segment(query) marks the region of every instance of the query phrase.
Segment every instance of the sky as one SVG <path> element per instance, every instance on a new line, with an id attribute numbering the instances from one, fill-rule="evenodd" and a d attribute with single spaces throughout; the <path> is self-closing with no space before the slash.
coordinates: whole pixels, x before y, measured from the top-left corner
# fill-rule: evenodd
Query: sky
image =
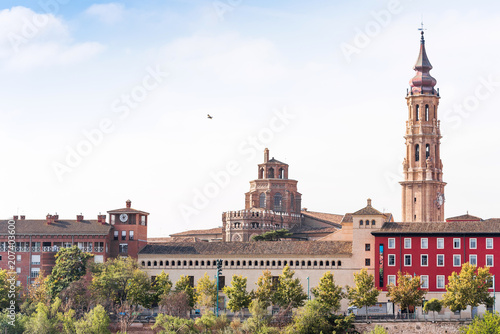
<path id="1" fill-rule="evenodd" d="M 289 164 L 289 177 L 298 181 L 298 189 L 302 194 L 302 207 L 312 211 L 342 214 L 364 208 L 369 197 L 377 210 L 393 213 L 396 221 L 401 220 L 401 198 L 402 162 L 405 154 L 404 135 L 407 112 L 405 96 L 418 54 L 421 22 L 424 23 L 426 47 L 441 96 L 438 117 L 441 121 L 441 155 L 444 167 L 446 218 L 467 213 L 484 218 L 499 217 L 500 123 L 500 4 L 496 1 L 459 1 L 447 2 L 402 0 L 380 1 L 256 1 L 244 0 L 98 1 L 52 0 L 28 1 L 1 1 L 0 17 L 0 218 L 24 215 L 29 219 L 43 219 L 46 214 L 59 214 L 60 218 L 73 219 L 82 212 L 86 219 L 96 219 L 99 213 L 123 207 L 129 198 L 133 208 L 150 212 L 148 237 L 159 237 L 182 231 L 222 226 L 221 213 L 244 208 L 244 193 L 249 190 L 249 181 L 257 178 L 257 164 L 263 162 L 263 149 L 269 147 L 271 156 Z"/>

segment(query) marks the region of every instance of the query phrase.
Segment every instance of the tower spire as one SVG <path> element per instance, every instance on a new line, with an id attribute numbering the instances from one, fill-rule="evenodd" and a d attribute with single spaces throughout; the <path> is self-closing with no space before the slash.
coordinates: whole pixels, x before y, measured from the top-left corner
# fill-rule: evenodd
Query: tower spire
<path id="1" fill-rule="evenodd" d="M 435 94 L 434 86 L 436 85 L 436 79 L 432 77 L 428 72 L 433 68 L 427 56 L 425 48 L 425 44 L 423 24 L 422 23 L 422 28 L 418 28 L 421 32 L 420 51 L 417 60 L 413 69 L 417 72 L 416 74 L 410 81 L 411 90 L 412 94 Z"/>

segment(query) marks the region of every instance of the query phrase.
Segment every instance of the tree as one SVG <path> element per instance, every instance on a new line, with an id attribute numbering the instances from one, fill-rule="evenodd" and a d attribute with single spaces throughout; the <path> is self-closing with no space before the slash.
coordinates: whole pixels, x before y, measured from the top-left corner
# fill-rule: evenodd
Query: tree
<path id="1" fill-rule="evenodd" d="M 265 270 L 262 274 L 258 279 L 256 285 L 257 285 L 257 289 L 254 294 L 256 299 L 266 308 L 270 306 L 272 302 L 274 294 L 274 290 L 271 272 L 269 270 Z"/>
<path id="2" fill-rule="evenodd" d="M 195 329 L 194 321 L 190 319 L 186 319 L 175 317 L 169 315 L 163 314 L 158 314 L 155 323 L 152 327 L 153 330 L 164 329 L 159 333 L 172 333 L 185 334 L 198 333 Z"/>
<path id="3" fill-rule="evenodd" d="M 318 287 L 310 289 L 312 293 L 317 300 L 329 310 L 338 311 L 341 305 L 340 302 L 345 296 L 341 286 L 336 285 L 333 274 L 328 270 L 321 278 Z"/>
<path id="4" fill-rule="evenodd" d="M 448 283 L 446 287 L 447 292 L 443 296 L 443 305 L 448 306 L 452 312 L 464 310 L 468 307 L 466 306 L 476 307 L 481 304 L 492 305 L 492 299 L 488 290 L 492 285 L 492 276 L 489 271 L 489 267 L 477 267 L 467 262 L 463 264 L 460 273 L 453 272 L 451 276 L 448 277 Z"/>
<path id="5" fill-rule="evenodd" d="M 204 276 L 200 278 L 197 282 L 196 289 L 196 301 L 200 306 L 205 307 L 213 307 L 216 301 L 217 287 L 215 279 L 211 280 L 207 273 L 205 272 Z"/>
<path id="6" fill-rule="evenodd" d="M 16 286 L 17 274 L 13 273 L 10 273 L 6 270 L 0 269 L 0 310 L 3 310 L 11 306 L 11 301 L 14 301 L 17 306 L 19 292 L 21 291 L 21 287 Z"/>
<path id="7" fill-rule="evenodd" d="M 191 310 L 194 306 L 196 302 L 196 292 L 192 286 L 191 284 L 190 277 L 185 275 L 181 275 L 175 286 L 175 292 L 184 292 L 188 298 L 189 306 Z"/>
<path id="8" fill-rule="evenodd" d="M 388 285 L 388 291 L 387 296 L 392 299 L 393 303 L 399 304 L 402 310 L 406 309 L 410 306 L 418 305 L 422 303 L 427 292 L 426 290 L 421 289 L 421 285 L 420 276 L 403 275 L 400 270 L 398 271 L 397 278 L 397 285 L 391 284 Z"/>
<path id="9" fill-rule="evenodd" d="M 283 238 L 288 237 L 292 235 L 287 229 L 279 229 L 281 230 L 269 231 L 264 233 L 260 235 L 256 235 L 251 238 L 254 241 L 279 241 Z"/>
<path id="10" fill-rule="evenodd" d="M 267 307 L 263 301 L 259 301 L 258 299 L 253 299 L 250 304 L 249 309 L 251 317 L 246 320 L 243 324 L 242 329 L 247 333 L 270 333 L 272 328 L 269 327 L 270 317 L 267 311 Z"/>
<path id="11" fill-rule="evenodd" d="M 170 293 L 173 285 L 170 279 L 168 274 L 163 271 L 162 271 L 151 284 L 153 292 L 152 299 L 152 304 L 157 306 L 162 299 L 162 298 Z"/>
<path id="12" fill-rule="evenodd" d="M 94 302 L 92 298 L 91 293 L 89 290 L 90 282 L 83 277 L 80 280 L 70 283 L 70 285 L 60 292 L 60 296 L 61 300 L 65 301 L 65 304 L 69 307 L 75 310 L 77 319 L 78 318 L 82 317 L 87 310 L 90 309 Z"/>
<path id="13" fill-rule="evenodd" d="M 247 308 L 252 300 L 251 295 L 247 290 L 247 277 L 244 278 L 240 275 L 233 275 L 231 283 L 231 286 L 227 286 L 223 288 L 223 291 L 229 300 L 227 306 L 230 310 L 234 312 L 238 312 L 244 308 Z"/>
<path id="14" fill-rule="evenodd" d="M 93 255 L 89 253 L 83 252 L 76 246 L 68 248 L 63 248 L 57 252 L 55 256 L 56 260 L 55 266 L 53 267 L 52 272 L 49 276 L 47 281 L 50 293 L 52 298 L 56 297 L 59 293 L 71 283 L 78 280 L 86 274 L 87 270 L 87 260 L 93 257 Z"/>
<path id="15" fill-rule="evenodd" d="M 486 333 L 495 334 L 500 334 L 500 316 L 498 312 L 493 313 L 489 312 L 486 312 L 483 317 L 484 318 L 475 317 L 471 324 L 467 326 L 460 328 L 460 334 L 482 334 Z"/>
<path id="16" fill-rule="evenodd" d="M 81 319 L 75 324 L 76 334 L 106 334 L 110 333 L 109 328 L 110 319 L 107 313 L 102 305 L 98 305 L 91 310 Z"/>
<path id="17" fill-rule="evenodd" d="M 183 318 L 187 318 L 189 310 L 193 307 L 189 307 L 189 296 L 183 291 L 178 292 L 172 292 L 167 295 L 163 294 L 160 302 L 159 303 L 161 309 L 163 313 L 173 316 Z"/>
<path id="18" fill-rule="evenodd" d="M 307 299 L 307 295 L 304 291 L 299 278 L 293 278 L 295 272 L 289 268 L 288 265 L 283 268 L 282 274 L 279 277 L 278 282 L 274 296 L 274 302 L 282 308 L 287 307 L 295 308 L 304 305 L 305 300 Z"/>
<path id="19" fill-rule="evenodd" d="M 347 296 L 351 304 L 359 308 L 366 307 L 366 319 L 368 319 L 368 307 L 373 305 L 377 303 L 377 299 L 380 291 L 375 288 L 374 277 L 372 274 L 368 274 L 367 269 L 361 269 L 360 273 L 354 273 L 354 279 L 355 287 L 346 286 Z"/>
<path id="20" fill-rule="evenodd" d="M 434 314 L 434 320 L 435 318 L 435 314 L 436 312 L 440 312 L 442 309 L 442 302 L 439 300 L 435 298 L 433 298 L 430 300 L 425 302 L 423 309 L 425 313 L 426 312 L 432 311 Z"/>

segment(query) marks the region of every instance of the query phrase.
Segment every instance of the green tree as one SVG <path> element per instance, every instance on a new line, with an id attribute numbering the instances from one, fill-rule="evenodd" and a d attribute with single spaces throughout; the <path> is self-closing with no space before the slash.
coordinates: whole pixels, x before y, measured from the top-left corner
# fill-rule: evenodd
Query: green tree
<path id="1" fill-rule="evenodd" d="M 279 241 L 283 238 L 289 237 L 293 234 L 286 229 L 279 229 L 281 230 L 269 231 L 264 233 L 260 235 L 256 235 L 251 238 L 254 241 Z"/>
<path id="2" fill-rule="evenodd" d="M 110 320 L 108 314 L 102 305 L 98 305 L 91 310 L 81 319 L 75 324 L 76 334 L 106 334 L 110 333 L 109 326 Z"/>
<path id="3" fill-rule="evenodd" d="M 451 276 L 448 277 L 448 283 L 446 287 L 447 292 L 443 296 L 443 305 L 447 306 L 452 312 L 464 310 L 468 307 L 466 306 L 476 307 L 481 304 L 492 305 L 492 299 L 488 290 L 492 285 L 492 276 L 489 271 L 489 267 L 477 267 L 467 262 L 463 264 L 460 273 L 453 272 Z"/>
<path id="4" fill-rule="evenodd" d="M 179 334 L 188 334 L 197 333 L 199 332 L 195 329 L 195 325 L 193 320 L 180 318 L 164 314 L 158 314 L 155 323 L 152 327 L 153 330 L 159 330 L 164 329 L 158 333 L 164 334 L 168 334 L 172 333 Z"/>
<path id="5" fill-rule="evenodd" d="M 300 306 L 304 305 L 305 300 L 307 299 L 307 295 L 304 291 L 299 279 L 294 277 L 295 272 L 289 268 L 288 265 L 283 268 L 282 274 L 280 275 L 274 296 L 274 303 L 283 308 L 284 307 L 296 308 Z"/>
<path id="6" fill-rule="evenodd" d="M 425 302 L 423 309 L 425 313 L 426 312 L 432 311 L 434 314 L 434 320 L 435 318 L 435 314 L 436 312 L 440 312 L 442 309 L 442 302 L 439 300 L 435 298 L 433 298 L 430 300 Z"/>
<path id="7" fill-rule="evenodd" d="M 471 324 L 460 328 L 460 334 L 500 334 L 500 316 L 498 312 L 493 313 L 489 312 L 486 312 L 483 317 L 484 318 L 475 317 Z"/>
<path id="8" fill-rule="evenodd" d="M 59 293 L 71 283 L 78 280 L 86 274 L 88 263 L 87 264 L 88 259 L 93 257 L 93 255 L 89 253 L 83 252 L 76 246 L 68 248 L 63 248 L 57 252 L 55 256 L 56 260 L 55 266 L 53 267 L 52 272 L 48 277 L 48 281 L 47 281 L 50 293 L 52 298 L 56 297 Z"/>
<path id="9" fill-rule="evenodd" d="M 411 306 L 422 304 L 425 295 L 427 291 L 421 288 L 420 276 L 403 275 L 400 270 L 398 271 L 397 278 L 397 285 L 391 284 L 388 285 L 388 291 L 387 296 L 392 299 L 394 303 L 399 304 L 402 310 L 406 309 Z"/>
<path id="10" fill-rule="evenodd" d="M 377 303 L 377 299 L 380 291 L 375 288 L 374 277 L 372 274 L 368 274 L 367 269 L 361 269 L 361 271 L 357 273 L 354 273 L 354 279 L 355 287 L 347 286 L 347 297 L 351 304 L 359 308 L 366 307 L 367 311 L 366 314 L 366 319 L 368 319 L 368 307 L 373 305 Z"/>
<path id="11" fill-rule="evenodd" d="M 58 314 L 59 308 L 61 304 L 61 300 L 57 296 L 54 301 L 51 305 L 47 305 L 42 303 L 38 303 L 36 310 L 27 321 L 25 328 L 25 333 L 30 334 L 56 334 L 61 333 Z M 74 319 L 70 317 L 69 320 L 71 321 Z"/>
<path id="12" fill-rule="evenodd" d="M 244 308 L 248 307 L 252 299 L 251 295 L 247 290 L 247 277 L 244 278 L 240 275 L 233 275 L 231 283 L 231 286 L 227 286 L 223 288 L 223 291 L 229 300 L 227 306 L 230 310 L 234 312 L 238 312 Z"/>
<path id="13" fill-rule="evenodd" d="M 11 301 L 15 301 L 15 305 L 18 305 L 18 300 L 19 292 L 21 291 L 21 287 L 16 286 L 17 274 L 11 274 L 6 270 L 0 269 L 0 310 L 6 309 L 11 306 Z M 13 291 L 11 290 L 12 286 L 14 289 Z"/>
<path id="14" fill-rule="evenodd" d="M 261 276 L 259 276 L 256 284 L 257 288 L 254 294 L 255 298 L 259 301 L 259 303 L 265 306 L 265 308 L 269 307 L 272 303 L 273 298 L 274 294 L 274 290 L 271 272 L 268 270 L 264 270 Z"/>
<path id="15" fill-rule="evenodd" d="M 200 306 L 205 307 L 214 307 L 216 300 L 217 288 L 215 279 L 211 280 L 207 273 L 205 272 L 204 276 L 200 278 L 197 282 L 196 289 L 196 301 Z"/>
<path id="16" fill-rule="evenodd" d="M 255 298 L 250 304 L 249 309 L 251 316 L 243 323 L 242 328 L 245 333 L 273 333 L 274 328 L 270 327 L 269 328 L 270 318 L 272 318 L 268 315 L 266 303 Z M 276 329 L 276 333 L 280 332 Z"/>
<path id="17" fill-rule="evenodd" d="M 163 271 L 155 278 L 154 282 L 151 282 L 153 292 L 152 299 L 152 304 L 157 306 L 162 299 L 162 298 L 170 293 L 173 285 L 170 279 L 168 274 Z"/>
<path id="18" fill-rule="evenodd" d="M 315 298 L 317 300 L 329 310 L 338 311 L 341 305 L 341 301 L 345 296 L 341 286 L 335 284 L 334 276 L 329 270 L 321 277 L 319 285 L 315 288 L 312 288 L 311 291 Z"/>
<path id="19" fill-rule="evenodd" d="M 368 332 L 368 334 L 388 334 L 387 330 L 383 327 L 379 325 L 376 325 L 372 331 Z"/>
<path id="20" fill-rule="evenodd" d="M 5 310 L 2 312 L 0 312 L 0 333 L 19 334 L 23 334 L 25 331 L 25 324 L 28 319 L 28 317 L 22 313 L 18 312 L 15 316 L 8 311 L 10 310 Z"/>
<path id="21" fill-rule="evenodd" d="M 194 308 L 196 301 L 196 292 L 192 286 L 191 284 L 190 277 L 186 275 L 181 275 L 175 286 L 175 292 L 183 292 L 187 295 L 188 299 L 189 307 L 190 309 Z"/>

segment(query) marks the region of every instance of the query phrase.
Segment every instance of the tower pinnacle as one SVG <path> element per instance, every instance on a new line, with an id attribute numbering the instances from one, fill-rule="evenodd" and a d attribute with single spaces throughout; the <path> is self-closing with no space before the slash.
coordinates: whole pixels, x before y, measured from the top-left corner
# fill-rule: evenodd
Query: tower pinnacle
<path id="1" fill-rule="evenodd" d="M 421 34 L 420 51 L 414 69 L 417 73 L 410 81 L 411 90 L 412 94 L 435 94 L 434 86 L 436 85 L 436 79 L 432 77 L 428 72 L 433 68 L 428 58 L 426 53 L 425 46 L 424 31 L 422 29 Z"/>

